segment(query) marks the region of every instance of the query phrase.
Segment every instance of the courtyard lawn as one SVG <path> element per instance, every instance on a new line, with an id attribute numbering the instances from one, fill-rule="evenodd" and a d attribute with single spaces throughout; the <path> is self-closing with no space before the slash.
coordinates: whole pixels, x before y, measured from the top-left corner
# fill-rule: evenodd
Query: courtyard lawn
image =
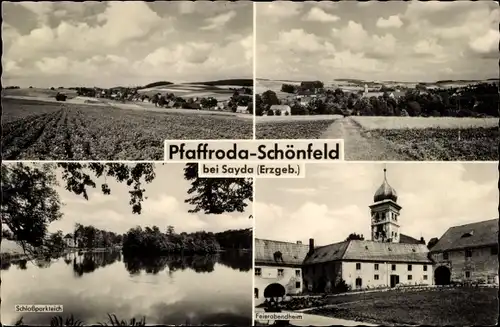
<path id="1" fill-rule="evenodd" d="M 439 289 L 415 291 L 394 291 L 348 295 L 329 298 L 327 302 L 335 307 L 311 310 L 307 313 L 322 315 L 331 317 L 390 325 L 398 325 L 402 324 L 415 325 L 447 326 L 477 326 L 496 325 L 498 318 L 498 288 L 476 288 Z"/>

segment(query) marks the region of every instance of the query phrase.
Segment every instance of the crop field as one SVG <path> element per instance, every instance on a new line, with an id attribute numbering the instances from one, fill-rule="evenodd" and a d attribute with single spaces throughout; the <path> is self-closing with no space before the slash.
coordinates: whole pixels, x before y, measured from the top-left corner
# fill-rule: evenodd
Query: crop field
<path id="1" fill-rule="evenodd" d="M 437 160 L 494 161 L 498 160 L 498 144 L 500 137 L 498 126 L 498 118 L 471 118 L 437 117 L 430 118 L 424 117 L 351 117 L 353 121 L 361 127 L 363 136 L 371 138 L 380 138 L 389 142 L 396 152 L 412 160 Z"/>
<path id="2" fill-rule="evenodd" d="M 475 118 L 437 117 L 385 117 L 353 116 L 352 119 L 360 125 L 363 129 L 368 130 L 386 129 L 390 130 L 395 129 L 421 129 L 430 128 L 453 129 L 486 128 L 493 127 L 498 127 L 499 123 L 499 118 Z"/>
<path id="3" fill-rule="evenodd" d="M 431 161 L 435 160 L 442 161 L 458 160 L 467 161 L 498 161 L 498 144 L 500 137 L 498 127 L 486 128 L 481 127 L 479 128 L 460 129 L 446 128 L 408 129 L 378 130 L 370 130 L 371 137 L 382 138 L 388 141 L 397 152 L 413 160 Z"/>
<path id="4" fill-rule="evenodd" d="M 177 96 L 182 97 L 213 97 L 219 100 L 227 100 L 233 95 L 233 91 L 228 88 L 231 86 L 225 87 L 212 86 L 208 85 L 194 84 L 173 84 L 139 90 L 139 93 L 143 93 L 151 96 L 158 92 L 163 93 L 172 93 Z M 238 86 L 232 86 L 233 88 L 238 88 Z"/>
<path id="5" fill-rule="evenodd" d="M 290 121 L 259 122 L 256 126 L 256 139 L 316 139 L 321 138 L 323 133 L 332 123 L 334 119 L 330 120 L 312 120 Z"/>
<path id="6" fill-rule="evenodd" d="M 63 89 L 49 90 L 51 89 L 35 88 L 30 89 L 28 88 L 21 89 L 6 89 L 2 90 L 2 96 L 20 96 L 38 98 L 55 98 L 56 94 L 59 92 L 66 94 L 68 99 L 76 97 L 77 95 L 75 90 Z"/>
<path id="7" fill-rule="evenodd" d="M 43 104 L 38 102 L 13 99 L 2 99 L 3 110 L 2 137 L 2 159 L 7 160 L 162 160 L 164 154 L 163 144 L 166 139 L 252 139 L 252 120 L 228 116 L 202 115 L 129 110 L 100 106 L 49 103 Z"/>

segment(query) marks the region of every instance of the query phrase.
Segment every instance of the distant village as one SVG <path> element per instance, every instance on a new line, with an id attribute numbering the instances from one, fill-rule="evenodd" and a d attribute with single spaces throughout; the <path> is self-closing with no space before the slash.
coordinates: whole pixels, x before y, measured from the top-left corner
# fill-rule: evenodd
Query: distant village
<path id="1" fill-rule="evenodd" d="M 228 93 L 233 92 L 228 98 L 207 96 L 208 97 L 187 96 L 181 96 L 167 92 L 163 94 L 161 92 L 143 91 L 145 87 L 136 87 L 132 88 L 126 87 L 116 87 L 107 89 L 95 87 L 90 88 L 86 87 L 71 87 L 67 89 L 60 87 L 57 88 L 51 87 L 51 91 L 58 91 L 55 97 L 58 101 L 66 101 L 68 97 L 64 90 L 74 90 L 78 96 L 100 99 L 105 99 L 124 102 L 148 102 L 159 108 L 172 108 L 181 109 L 204 110 L 223 111 L 239 113 L 253 114 L 253 107 L 252 98 L 253 92 L 252 88 L 243 86 L 226 89 Z M 3 89 L 18 89 L 21 87 L 15 86 L 8 86 Z"/>
<path id="2" fill-rule="evenodd" d="M 171 108 L 201 110 L 212 110 L 233 112 L 240 113 L 252 113 L 252 89 L 245 87 L 229 89 L 234 93 L 227 99 L 223 100 L 219 100 L 214 97 L 184 97 L 176 95 L 173 93 L 150 93 L 140 92 L 140 88 L 129 88 L 119 87 L 110 89 L 94 88 L 75 88 L 79 96 L 108 99 L 125 102 L 148 102 L 159 108 Z"/>
<path id="3" fill-rule="evenodd" d="M 463 86 L 452 85 L 428 86 L 422 83 L 411 86 L 389 86 L 371 83 L 363 86 L 350 84 L 326 86 L 320 81 L 305 81 L 298 84 L 283 84 L 279 92 L 268 90 L 256 96 L 256 115 L 261 116 L 286 115 L 304 115 L 333 114 L 347 116 L 351 115 L 372 116 L 427 116 L 482 117 L 498 116 L 499 95 L 498 90 L 498 82 L 474 84 Z"/>

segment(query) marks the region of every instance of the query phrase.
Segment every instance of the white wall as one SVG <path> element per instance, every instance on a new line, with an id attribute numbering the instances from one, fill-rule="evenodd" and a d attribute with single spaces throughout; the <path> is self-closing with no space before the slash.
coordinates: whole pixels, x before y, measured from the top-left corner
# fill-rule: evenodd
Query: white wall
<path id="1" fill-rule="evenodd" d="M 390 275 L 399 275 L 399 284 L 412 285 L 422 285 L 420 284 L 433 285 L 433 269 L 431 264 L 427 264 L 427 271 L 424 271 L 424 264 L 411 264 L 411 271 L 408 270 L 408 264 L 396 263 L 386 262 L 388 263 L 366 262 L 358 262 L 362 265 L 360 270 L 356 270 L 356 262 L 342 262 L 342 277 L 348 286 L 349 284 L 352 289 L 356 289 L 356 280 L 358 277 L 362 279 L 362 288 L 371 287 L 375 287 L 390 286 Z M 393 263 L 396 267 L 394 272 L 392 268 Z M 378 264 L 378 270 L 375 270 L 375 264 Z M 375 279 L 375 275 L 378 275 L 378 280 Z M 411 280 L 408 278 L 411 274 Z M 426 280 L 424 276 L 427 276 Z"/>
<path id="2" fill-rule="evenodd" d="M 254 286 L 258 291 L 258 297 L 255 298 L 255 306 L 265 301 L 264 291 L 267 286 L 273 283 L 278 283 L 284 286 L 287 295 L 296 295 L 302 293 L 303 286 L 302 269 L 298 267 L 266 266 L 255 266 L 254 270 Z M 258 268 L 262 271 L 260 276 L 256 276 L 255 272 Z M 283 274 L 278 277 L 278 270 L 283 269 Z"/>

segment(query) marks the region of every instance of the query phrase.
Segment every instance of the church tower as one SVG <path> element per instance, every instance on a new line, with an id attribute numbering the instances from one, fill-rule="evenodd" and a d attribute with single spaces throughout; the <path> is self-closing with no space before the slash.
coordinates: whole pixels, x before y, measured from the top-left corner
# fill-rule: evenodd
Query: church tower
<path id="1" fill-rule="evenodd" d="M 402 207 L 397 204 L 397 192 L 391 187 L 387 181 L 387 171 L 384 167 L 384 179 L 382 185 L 377 190 L 374 196 L 374 204 L 370 205 L 371 215 L 371 232 L 373 241 L 384 242 L 390 242 L 399 243 L 400 237 L 400 226 L 398 220 Z"/>

